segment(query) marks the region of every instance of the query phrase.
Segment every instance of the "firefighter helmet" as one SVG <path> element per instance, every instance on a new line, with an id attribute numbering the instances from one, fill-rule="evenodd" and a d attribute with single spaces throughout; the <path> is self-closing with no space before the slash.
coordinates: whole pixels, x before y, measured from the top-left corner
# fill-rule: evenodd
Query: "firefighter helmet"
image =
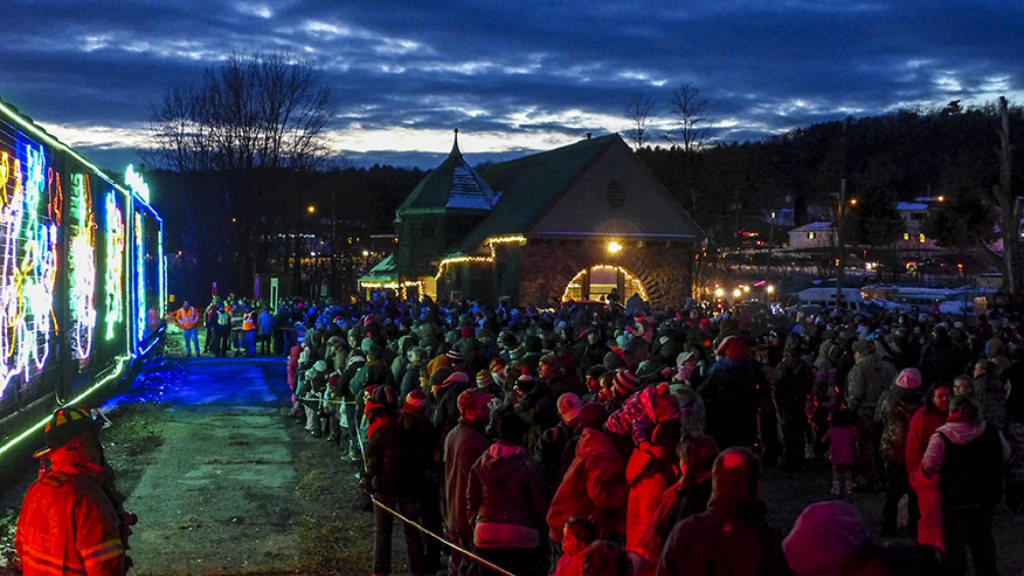
<path id="1" fill-rule="evenodd" d="M 97 431 L 103 427 L 103 422 L 95 419 L 89 410 L 80 408 L 66 407 L 56 410 L 46 425 L 44 431 L 44 437 L 46 448 L 36 453 L 37 457 L 64 446 L 73 440 L 90 431 Z"/>

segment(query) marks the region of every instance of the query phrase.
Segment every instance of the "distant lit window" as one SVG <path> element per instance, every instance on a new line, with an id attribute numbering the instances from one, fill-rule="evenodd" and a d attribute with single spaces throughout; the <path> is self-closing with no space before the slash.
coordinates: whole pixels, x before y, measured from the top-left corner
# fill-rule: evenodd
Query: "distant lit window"
<path id="1" fill-rule="evenodd" d="M 919 235 L 919 243 L 925 243 L 926 239 L 925 233 L 924 235 L 923 233 Z"/>
<path id="2" fill-rule="evenodd" d="M 810 241 L 811 240 L 815 239 L 816 235 L 816 233 L 814 232 L 809 232 L 807 233 L 807 237 Z"/>
<path id="3" fill-rule="evenodd" d="M 903 240 L 905 241 L 909 241 L 910 239 L 910 234 L 907 232 L 906 231 L 903 235 Z"/>
<path id="4" fill-rule="evenodd" d="M 625 202 L 625 192 L 623 184 L 619 181 L 614 180 L 609 183 L 607 191 L 607 200 L 610 206 L 614 208 L 619 208 L 623 206 Z"/>

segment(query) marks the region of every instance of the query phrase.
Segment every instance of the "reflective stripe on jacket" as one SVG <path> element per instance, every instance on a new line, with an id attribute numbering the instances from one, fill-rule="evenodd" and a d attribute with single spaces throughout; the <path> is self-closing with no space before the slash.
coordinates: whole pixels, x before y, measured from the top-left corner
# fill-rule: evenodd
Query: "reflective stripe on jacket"
<path id="1" fill-rule="evenodd" d="M 256 318 L 255 312 L 247 312 L 243 318 L 242 329 L 246 331 L 251 331 L 256 329 Z"/>
<path id="2" fill-rule="evenodd" d="M 188 308 L 181 308 L 176 311 L 175 316 L 178 323 L 182 329 L 194 329 L 198 323 L 199 319 L 198 313 L 194 307 L 190 307 Z"/>

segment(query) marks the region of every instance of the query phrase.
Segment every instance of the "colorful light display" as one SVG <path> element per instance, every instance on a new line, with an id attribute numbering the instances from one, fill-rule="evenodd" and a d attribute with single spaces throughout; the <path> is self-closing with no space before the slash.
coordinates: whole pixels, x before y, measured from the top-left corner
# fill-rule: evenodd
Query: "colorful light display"
<path id="1" fill-rule="evenodd" d="M 125 227 L 123 214 L 117 203 L 116 193 L 112 190 L 107 193 L 105 203 L 106 225 L 106 275 L 105 279 L 106 311 L 105 319 L 106 329 L 106 340 L 114 339 L 116 324 L 123 322 L 125 243 Z"/>
<path id="2" fill-rule="evenodd" d="M 53 320 L 53 298 L 58 266 L 57 252 L 58 226 L 55 222 L 40 221 L 40 201 L 44 190 L 48 191 L 47 209 L 59 217 L 62 200 L 59 181 L 47 167 L 43 146 L 26 145 L 24 172 L 20 161 L 15 159 L 12 164 L 6 153 L 3 158 L 3 207 L 0 213 L 0 233 L 3 237 L 0 259 L 0 374 L 0 395 L 15 376 L 21 374 L 27 379 L 44 366 L 49 355 L 51 324 Z M 8 183 L 12 175 L 14 187 L 8 194 Z"/>
<path id="3" fill-rule="evenodd" d="M 89 177 L 85 174 L 74 174 L 71 179 L 71 204 L 70 213 L 72 220 L 69 261 L 69 279 L 72 358 L 82 361 L 89 359 L 96 322 L 95 295 L 96 272 L 95 249 L 95 217 L 93 211 Z"/>
<path id="4" fill-rule="evenodd" d="M 145 292 L 145 254 L 144 237 L 143 216 L 141 212 L 134 212 L 134 236 L 135 268 L 134 283 L 135 281 L 136 339 L 141 342 L 146 337 L 147 323 L 147 312 Z"/>

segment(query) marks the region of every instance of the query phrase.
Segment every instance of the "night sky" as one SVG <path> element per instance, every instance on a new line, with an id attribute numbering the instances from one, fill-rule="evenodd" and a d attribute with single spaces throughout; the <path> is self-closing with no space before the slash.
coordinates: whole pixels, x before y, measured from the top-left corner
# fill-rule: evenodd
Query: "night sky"
<path id="1" fill-rule="evenodd" d="M 329 135 L 339 156 L 356 165 L 384 163 L 431 168 L 451 146 L 451 128 L 460 128 L 460 144 L 472 161 L 506 158 L 575 141 L 589 131 L 598 134 L 626 129 L 623 112 L 628 96 L 643 91 L 658 104 L 654 139 L 672 123 L 668 102 L 673 88 L 686 81 L 700 87 L 719 126 L 716 139 L 744 141 L 825 120 L 879 114 L 899 108 L 942 105 L 956 98 L 975 105 L 1003 95 L 1024 104 L 1024 3 L 1014 0 L 971 2 L 938 0 L 842 1 L 827 0 L 678 2 L 634 1 L 322 1 L 112 0 L 108 2 L 3 0 L 0 4 L 0 95 L 101 165 L 116 168 L 139 159 L 134 151 L 145 144 L 144 130 L 152 108 L 170 85 L 198 79 L 205 69 L 234 52 L 290 50 L 322 64 L 340 110 Z"/>

